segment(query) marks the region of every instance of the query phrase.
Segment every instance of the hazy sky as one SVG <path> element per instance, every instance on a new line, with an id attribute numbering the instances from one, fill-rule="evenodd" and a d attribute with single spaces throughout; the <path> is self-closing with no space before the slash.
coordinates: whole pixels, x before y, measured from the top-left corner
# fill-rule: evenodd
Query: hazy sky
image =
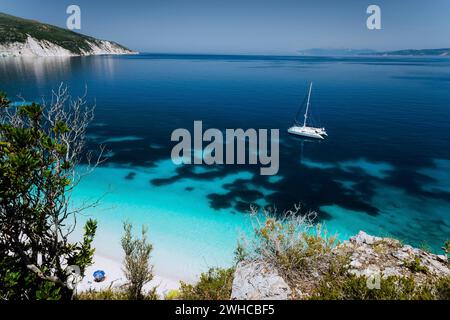
<path id="1" fill-rule="evenodd" d="M 65 27 L 67 18 L 66 9 L 69 4 L 78 4 L 82 11 L 82 33 L 105 39 L 116 41 L 133 49 L 147 52 L 279 54 L 294 54 L 298 49 L 317 48 L 367 48 L 385 50 L 411 48 L 427 48 L 450 47 L 450 0 L 263 0 L 74 0 L 70 1 L 62 0 L 0 0 L 0 11 L 14 15 Z M 382 11 L 382 30 L 368 30 L 366 26 L 366 10 L 369 4 L 378 4 Z"/>

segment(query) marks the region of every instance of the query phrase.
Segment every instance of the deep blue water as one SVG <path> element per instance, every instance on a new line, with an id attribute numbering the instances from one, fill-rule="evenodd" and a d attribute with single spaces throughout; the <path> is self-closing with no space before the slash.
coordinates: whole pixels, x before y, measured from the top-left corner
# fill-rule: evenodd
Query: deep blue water
<path id="1" fill-rule="evenodd" d="M 351 58 L 138 55 L 134 56 L 26 60 L 13 58 L 0 60 L 0 87 L 12 97 L 20 95 L 29 101 L 45 97 L 62 82 L 68 84 L 74 95 L 81 94 L 86 86 L 88 100 L 97 104 L 95 124 L 89 129 L 90 145 L 105 143 L 111 151 L 104 167 L 90 177 L 80 193 L 91 194 L 113 185 L 117 199 L 104 201 L 121 210 L 110 209 L 108 214 L 118 221 L 128 217 L 157 227 L 155 241 L 166 242 L 165 251 L 171 251 L 192 234 L 192 242 L 209 242 L 211 252 L 219 252 L 218 258 L 207 263 L 212 264 L 225 256 L 229 261 L 236 238 L 235 227 L 243 224 L 249 204 L 274 205 L 281 211 L 300 201 L 307 209 L 317 210 L 321 221 L 344 238 L 362 229 L 375 234 L 394 236 L 414 245 L 427 245 L 437 252 L 450 233 L 450 58 L 426 58 L 365 57 Z M 280 128 L 280 171 L 275 179 L 259 175 L 259 166 L 172 166 L 169 161 L 171 148 L 170 133 L 177 128 L 192 129 L 194 120 L 202 120 L 204 128 Z M 312 101 L 312 120 L 326 127 L 330 137 L 324 141 L 318 142 L 305 141 L 289 136 L 286 131 L 304 98 L 309 80 L 314 82 Z M 148 211 L 172 212 L 172 216 L 144 214 Z M 170 233 L 180 241 L 171 243 L 166 236 Z M 204 238 L 205 231 L 211 234 L 211 239 Z M 132 198 L 143 192 L 141 199 Z M 173 221 L 184 221 L 183 226 Z M 149 201 L 141 203 L 142 197 Z"/>

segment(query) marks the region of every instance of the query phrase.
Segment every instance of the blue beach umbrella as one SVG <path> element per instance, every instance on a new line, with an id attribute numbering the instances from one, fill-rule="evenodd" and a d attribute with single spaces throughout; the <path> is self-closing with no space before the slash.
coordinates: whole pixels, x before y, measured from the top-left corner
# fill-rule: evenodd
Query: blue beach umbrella
<path id="1" fill-rule="evenodd" d="M 104 280 L 105 278 L 105 272 L 102 270 L 98 270 L 93 273 L 94 280 L 97 282 L 100 282 Z"/>

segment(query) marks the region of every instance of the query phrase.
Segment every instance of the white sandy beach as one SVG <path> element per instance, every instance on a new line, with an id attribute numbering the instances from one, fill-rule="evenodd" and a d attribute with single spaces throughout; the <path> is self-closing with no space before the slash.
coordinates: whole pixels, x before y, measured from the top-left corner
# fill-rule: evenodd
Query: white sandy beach
<path id="1" fill-rule="evenodd" d="M 105 289 L 109 287 L 118 287 L 122 285 L 127 281 L 122 270 L 122 263 L 118 261 L 99 255 L 94 255 L 94 263 L 89 267 L 86 270 L 84 279 L 78 284 L 77 291 L 80 292 L 86 291 L 90 289 L 97 290 Z M 153 280 L 144 287 L 144 290 L 148 290 L 154 287 L 161 299 L 168 291 L 179 288 L 179 281 L 160 276 L 155 274 Z M 93 280 L 93 273 L 97 270 L 103 270 L 106 274 L 106 279 L 103 281 L 98 283 Z"/>

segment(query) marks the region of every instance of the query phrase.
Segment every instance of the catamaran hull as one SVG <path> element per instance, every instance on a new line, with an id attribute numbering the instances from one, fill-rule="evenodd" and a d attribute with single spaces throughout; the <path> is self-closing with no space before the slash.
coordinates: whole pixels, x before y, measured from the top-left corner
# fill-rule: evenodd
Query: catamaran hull
<path id="1" fill-rule="evenodd" d="M 302 130 L 297 127 L 292 127 L 288 129 L 288 131 L 289 133 L 295 135 L 300 136 L 317 139 L 323 140 L 324 138 L 321 134 L 313 132 L 307 131 Z"/>

